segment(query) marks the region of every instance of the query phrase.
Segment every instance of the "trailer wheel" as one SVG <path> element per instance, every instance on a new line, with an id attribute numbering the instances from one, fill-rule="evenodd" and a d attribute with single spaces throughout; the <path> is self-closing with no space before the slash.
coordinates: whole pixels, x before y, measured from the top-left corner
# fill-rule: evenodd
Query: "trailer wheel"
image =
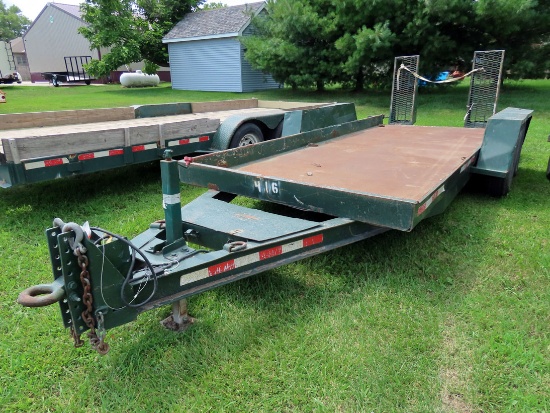
<path id="1" fill-rule="evenodd" d="M 256 125 L 252 123 L 245 123 L 238 128 L 234 134 L 231 140 L 229 148 L 236 148 L 241 146 L 245 146 L 258 143 L 264 141 L 264 137 L 262 132 L 260 128 Z"/>
<path id="2" fill-rule="evenodd" d="M 91 83 L 91 81 L 90 80 L 86 80 L 85 83 L 86 85 L 90 85 Z"/>
<path id="3" fill-rule="evenodd" d="M 486 177 L 487 181 L 486 187 L 489 194 L 494 197 L 501 197 L 505 196 L 509 193 L 514 177 L 518 174 L 520 156 L 523 144 L 523 138 L 519 143 L 514 152 L 514 159 L 513 157 L 512 168 L 508 172 L 505 177 L 501 178 L 495 177 Z"/>
<path id="4" fill-rule="evenodd" d="M 485 178 L 485 183 L 486 191 L 490 196 L 499 198 L 505 196 L 509 193 L 511 186 L 513 178 L 513 172 L 510 170 L 504 178 L 491 177 L 487 176 L 483 178 Z"/>

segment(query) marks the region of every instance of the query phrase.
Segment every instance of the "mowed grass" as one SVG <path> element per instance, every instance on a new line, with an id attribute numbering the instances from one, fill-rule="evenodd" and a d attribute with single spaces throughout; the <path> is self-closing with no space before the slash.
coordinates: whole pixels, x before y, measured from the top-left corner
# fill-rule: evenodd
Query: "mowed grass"
<path id="1" fill-rule="evenodd" d="M 108 331 L 111 352 L 102 358 L 86 346 L 75 350 L 55 306 L 38 309 L 23 308 L 15 303 L 18 293 L 28 286 L 52 280 L 44 232 L 55 216 L 80 223 L 86 221 L 132 238 L 163 215 L 158 163 L 0 191 L 0 410 L 10 412 L 480 412 L 550 412 L 550 342 L 549 338 L 550 268 L 550 183 L 544 175 L 550 151 L 547 137 L 550 132 L 550 81 L 526 81 L 505 85 L 499 104 L 536 110 L 523 150 L 519 172 L 508 197 L 495 199 L 470 191 L 460 194 L 445 213 L 422 223 L 410 233 L 392 232 L 255 276 L 189 299 L 190 312 L 198 322 L 183 335 L 167 331 L 158 322 L 171 312 L 168 307 L 142 314 L 136 322 Z M 118 106 L 143 103 L 231 99 L 253 96 L 271 99 L 356 102 L 360 116 L 388 112 L 390 92 L 349 93 L 331 90 L 322 94 L 284 90 L 249 94 L 188 93 L 165 88 L 124 90 L 118 86 L 50 88 L 3 87 L 9 101 L 0 111 L 27 111 Z M 419 97 L 418 124 L 461 126 L 467 98 L 467 84 L 451 89 L 422 91 Z M 182 203 L 196 198 L 204 189 L 181 185 Z"/>

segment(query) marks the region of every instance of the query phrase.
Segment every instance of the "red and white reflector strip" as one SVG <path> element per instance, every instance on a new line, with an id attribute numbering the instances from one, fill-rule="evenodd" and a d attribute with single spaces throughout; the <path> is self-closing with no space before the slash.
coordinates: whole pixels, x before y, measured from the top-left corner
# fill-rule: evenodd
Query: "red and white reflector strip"
<path id="1" fill-rule="evenodd" d="M 104 157 L 117 156 L 125 154 L 123 149 L 113 149 L 111 150 L 101 151 L 85 153 L 78 155 L 78 160 L 80 161 L 100 158 Z"/>
<path id="2" fill-rule="evenodd" d="M 286 253 L 299 250 L 318 244 L 322 243 L 324 239 L 323 234 L 319 234 L 314 236 L 273 247 L 248 255 L 233 259 L 181 276 L 180 281 L 180 286 L 210 277 L 219 275 L 229 271 L 276 257 Z"/>
<path id="3" fill-rule="evenodd" d="M 155 143 L 150 143 L 152 144 L 148 144 L 138 145 L 132 146 L 132 152 L 139 152 L 147 150 L 155 149 L 157 148 L 157 144 Z"/>
<path id="4" fill-rule="evenodd" d="M 203 142 L 207 142 L 210 140 L 209 136 L 204 135 L 206 136 L 202 136 L 193 138 L 185 138 L 183 139 L 175 140 L 168 142 L 168 147 L 183 145 L 194 143 Z"/>
<path id="5" fill-rule="evenodd" d="M 467 169 L 473 164 L 475 163 L 476 157 L 475 155 L 472 157 L 461 167 L 460 172 L 461 173 L 462 173 Z"/>
<path id="6" fill-rule="evenodd" d="M 70 163 L 68 162 L 70 161 L 66 158 L 57 158 L 53 159 L 49 159 L 41 161 L 32 162 L 26 163 L 24 165 L 26 170 L 30 170 L 39 168 L 57 166 Z"/>
<path id="7" fill-rule="evenodd" d="M 425 212 L 432 203 L 441 195 L 445 192 L 445 190 L 444 186 L 441 186 L 438 190 L 434 192 L 431 196 L 424 204 L 419 207 L 417 214 L 418 216 Z"/>

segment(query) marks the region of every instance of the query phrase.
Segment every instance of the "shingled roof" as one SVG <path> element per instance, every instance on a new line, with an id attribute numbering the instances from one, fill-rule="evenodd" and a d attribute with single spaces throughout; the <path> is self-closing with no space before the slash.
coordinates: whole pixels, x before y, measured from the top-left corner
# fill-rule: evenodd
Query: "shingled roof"
<path id="1" fill-rule="evenodd" d="M 177 41 L 187 41 L 212 38 L 231 37 L 239 35 L 248 25 L 251 19 L 251 14 L 255 15 L 261 11 L 265 5 L 265 1 L 240 5 L 196 12 L 187 14 L 163 39 L 164 44 Z"/>

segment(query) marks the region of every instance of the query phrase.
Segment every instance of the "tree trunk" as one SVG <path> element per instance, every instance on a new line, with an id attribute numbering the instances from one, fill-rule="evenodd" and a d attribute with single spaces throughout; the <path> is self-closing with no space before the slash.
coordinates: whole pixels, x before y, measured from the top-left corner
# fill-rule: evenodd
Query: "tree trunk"
<path id="1" fill-rule="evenodd" d="M 363 68 L 360 68 L 355 78 L 356 82 L 354 90 L 356 92 L 360 92 L 364 91 L 364 77 Z"/>
<path id="2" fill-rule="evenodd" d="M 316 87 L 318 92 L 321 92 L 325 90 L 325 88 L 324 81 L 320 80 L 317 80 L 316 83 Z"/>

